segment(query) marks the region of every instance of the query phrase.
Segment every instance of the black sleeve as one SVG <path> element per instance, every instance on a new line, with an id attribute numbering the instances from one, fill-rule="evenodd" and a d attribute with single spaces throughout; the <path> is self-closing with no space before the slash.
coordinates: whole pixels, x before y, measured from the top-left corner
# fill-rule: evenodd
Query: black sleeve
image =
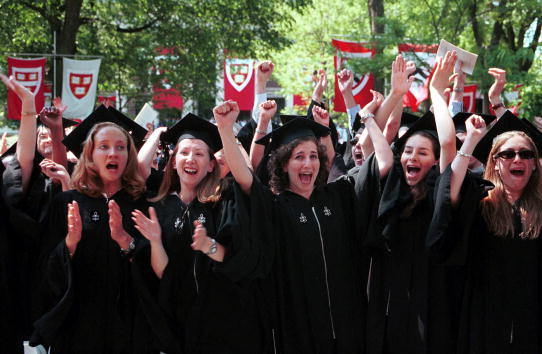
<path id="1" fill-rule="evenodd" d="M 223 221 L 219 233 L 228 233 L 228 236 L 220 235 L 221 239 L 227 237 L 231 240 L 230 246 L 227 250 L 223 264 L 218 264 L 216 269 L 234 281 L 246 279 L 264 278 L 271 271 L 275 250 L 273 214 L 274 210 L 274 195 L 254 177 L 249 197 L 242 191 L 236 182 L 233 186 L 234 196 L 230 202 L 226 202 Z"/>
<path id="2" fill-rule="evenodd" d="M 434 211 L 427 236 L 426 246 L 427 246 L 434 262 L 450 265 L 461 265 L 465 264 L 468 251 L 468 237 L 475 218 L 479 214 L 477 211 L 481 200 L 487 195 L 487 191 L 493 186 L 490 182 L 474 176 L 468 172 L 463 182 L 460 193 L 460 202 L 458 206 L 452 207 L 450 196 L 450 190 L 452 173 L 451 164 L 438 179 L 435 187 L 434 196 L 435 204 Z"/>

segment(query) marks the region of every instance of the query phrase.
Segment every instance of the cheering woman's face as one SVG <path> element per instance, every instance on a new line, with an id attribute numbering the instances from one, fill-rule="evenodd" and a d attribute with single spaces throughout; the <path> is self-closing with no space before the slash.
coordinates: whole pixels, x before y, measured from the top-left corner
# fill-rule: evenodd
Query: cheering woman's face
<path id="1" fill-rule="evenodd" d="M 400 159 L 406 182 L 411 187 L 416 185 L 420 182 L 423 181 L 430 169 L 438 162 L 435 157 L 434 148 L 430 139 L 424 136 L 418 135 L 414 135 L 407 140 L 407 141 Z"/>
<path id="2" fill-rule="evenodd" d="M 293 150 L 291 155 L 287 163 L 284 167 L 284 171 L 288 173 L 289 183 L 289 189 L 295 193 L 309 198 L 314 188 L 315 182 L 319 172 L 320 166 L 320 162 L 316 145 L 314 141 L 301 141 Z"/>
<path id="3" fill-rule="evenodd" d="M 535 154 L 528 140 L 521 136 L 516 135 L 506 141 L 498 150 L 494 156 L 495 160 L 495 169 L 499 175 L 506 189 L 520 195 L 527 184 L 536 166 Z"/>
<path id="4" fill-rule="evenodd" d="M 108 126 L 99 130 L 94 137 L 94 149 L 92 153 L 92 159 L 96 167 L 96 169 L 101 179 L 105 183 L 109 183 L 118 181 L 121 179 L 126 167 L 128 159 L 128 143 L 125 134 L 117 128 Z"/>
<path id="5" fill-rule="evenodd" d="M 178 143 L 179 145 L 174 160 L 175 165 L 181 184 L 184 188 L 193 188 L 195 189 L 208 173 L 212 172 L 215 167 L 215 160 L 211 159 L 208 145 L 203 141 L 199 139 L 183 139 Z"/>

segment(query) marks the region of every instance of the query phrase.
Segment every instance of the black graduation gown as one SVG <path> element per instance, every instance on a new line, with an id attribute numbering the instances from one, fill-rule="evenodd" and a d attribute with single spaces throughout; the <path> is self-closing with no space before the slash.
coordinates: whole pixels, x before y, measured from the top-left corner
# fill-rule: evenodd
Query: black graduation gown
<path id="1" fill-rule="evenodd" d="M 425 181 L 429 189 L 426 198 L 417 204 L 409 217 L 401 217 L 401 213 L 409 203 L 411 198 L 410 189 L 404 180 L 398 156 L 394 165 L 385 179 L 380 178 L 377 161 L 373 154 L 362 165 L 356 177 L 356 191 L 361 204 L 361 218 L 365 236 L 365 246 L 371 255 L 371 269 L 368 288 L 369 296 L 367 319 L 367 353 L 453 353 L 456 341 L 458 314 L 463 276 L 462 269 L 437 264 L 432 261 L 426 247 L 426 237 L 433 210 L 433 187 L 438 171 L 430 171 Z"/>
<path id="2" fill-rule="evenodd" d="M 26 193 L 23 193 L 22 184 L 22 170 L 14 154 L 6 159 L 6 168 L 3 174 L 2 191 L 6 204 L 10 211 L 10 221 L 17 239 L 13 249 L 14 255 L 14 260 L 17 264 L 18 273 L 18 295 L 22 304 L 19 320 L 22 324 L 25 338 L 29 338 L 32 331 L 32 323 L 39 315 L 42 309 L 39 297 L 37 296 L 40 283 L 38 265 L 36 261 L 39 257 L 41 245 L 41 236 L 49 205 L 54 196 L 62 191 L 61 186 L 54 183 L 40 171 L 39 164 L 43 158 L 37 152 L 33 164 L 33 170 Z"/>
<path id="3" fill-rule="evenodd" d="M 259 278 L 265 289 L 266 301 L 272 312 L 270 318 L 275 352 L 303 354 L 312 353 L 364 353 L 365 292 L 366 266 L 360 247 L 355 198 L 352 181 L 345 178 L 329 184 L 321 190 L 315 190 L 309 200 L 287 190 L 276 197 L 254 177 L 250 197 L 238 198 L 241 204 L 239 232 L 234 234 L 232 257 L 224 265 L 228 274 L 239 277 Z M 227 269 L 232 263 L 236 265 L 235 270 Z M 235 237 L 244 236 L 243 240 Z"/>
<path id="4" fill-rule="evenodd" d="M 169 330 L 174 337 L 174 341 L 164 337 L 160 340 L 163 348 L 168 354 L 179 353 L 263 353 L 262 331 L 260 327 L 256 284 L 251 282 L 234 282 L 215 269 L 218 264 L 202 252 L 193 250 L 191 246 L 195 220 L 200 221 L 207 231 L 208 236 L 216 239 L 218 243 L 228 248 L 231 236 L 229 232 L 221 230 L 221 226 L 230 218 L 225 211 L 225 204 L 233 202 L 223 194 L 222 202 L 212 203 L 201 203 L 196 199 L 188 205 L 184 204 L 176 194 L 172 194 L 154 204 L 162 230 L 162 239 L 169 261 L 161 279 L 158 300 L 168 322 Z"/>
<path id="5" fill-rule="evenodd" d="M 0 194 L 0 286 L 2 290 L 0 292 L 0 342 L 2 347 L 2 351 L 8 353 L 23 353 L 23 338 L 19 315 L 21 306 L 19 302 L 20 296 L 17 287 L 17 272 L 16 261 L 14 257 L 16 241 L 15 236 L 10 224 L 9 215 L 9 210 L 3 198 Z"/>
<path id="6" fill-rule="evenodd" d="M 434 217 L 431 225 L 432 231 L 431 247 L 439 257 L 447 261 L 466 265 L 467 275 L 461 313 L 458 353 L 542 353 L 542 315 L 541 308 L 542 262 L 541 257 L 542 245 L 540 236 L 535 239 L 521 239 L 518 232 L 512 237 L 499 237 L 489 231 L 485 220 L 481 213 L 480 201 L 485 195 L 490 183 L 468 173 L 461 190 L 461 205 L 453 211 L 449 198 L 450 177 L 441 181 L 435 213 L 446 213 L 447 217 Z M 516 212 L 514 216 L 516 230 L 521 230 L 520 216 Z"/>
<path id="7" fill-rule="evenodd" d="M 47 237 L 44 248 L 45 255 L 43 259 L 44 280 L 47 287 L 42 294 L 48 301 L 48 311 L 34 323 L 35 329 L 31 339 L 31 345 L 40 344 L 51 347 L 51 353 L 153 353 L 149 337 L 149 331 L 140 310 L 139 302 L 135 294 L 130 271 L 130 257 L 121 253 L 118 244 L 111 239 L 110 233 L 107 201 L 105 197 L 92 198 L 73 190 L 57 195 L 51 205 L 47 228 Z M 131 214 L 133 209 L 147 210 L 145 198 L 135 200 L 122 189 L 110 198 L 119 204 L 123 218 L 123 228 L 135 239 L 136 245 L 141 242 L 142 236 L 134 229 Z M 82 238 L 71 260 L 65 242 L 67 231 L 67 204 L 74 200 L 78 202 L 83 225 Z"/>

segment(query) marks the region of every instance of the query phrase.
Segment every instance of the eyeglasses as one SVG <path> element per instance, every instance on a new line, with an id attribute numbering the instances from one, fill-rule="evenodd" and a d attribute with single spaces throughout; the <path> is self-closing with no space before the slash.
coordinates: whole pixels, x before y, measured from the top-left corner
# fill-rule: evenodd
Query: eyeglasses
<path id="1" fill-rule="evenodd" d="M 501 158 L 505 160 L 508 160 L 513 159 L 517 156 L 519 156 L 519 158 L 523 160 L 527 160 L 535 158 L 535 154 L 534 151 L 528 150 L 512 151 L 514 150 L 505 150 L 499 152 L 495 154 L 495 158 Z"/>
<path id="2" fill-rule="evenodd" d="M 358 139 L 359 138 L 355 137 L 351 139 L 350 139 L 349 143 L 351 143 L 349 144 L 353 146 L 356 145 L 358 143 Z"/>

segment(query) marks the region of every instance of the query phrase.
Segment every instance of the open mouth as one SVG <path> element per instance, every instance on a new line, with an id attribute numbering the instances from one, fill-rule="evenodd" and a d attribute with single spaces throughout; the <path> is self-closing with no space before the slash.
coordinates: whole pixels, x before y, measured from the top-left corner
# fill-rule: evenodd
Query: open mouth
<path id="1" fill-rule="evenodd" d="M 312 180 L 312 173 L 300 173 L 299 176 L 300 181 L 305 184 L 309 184 Z"/>
<path id="2" fill-rule="evenodd" d="M 197 169 L 191 168 L 186 167 L 185 169 L 184 167 L 184 172 L 189 175 L 196 175 L 197 173 Z"/>
<path id="3" fill-rule="evenodd" d="M 354 159 L 359 160 L 363 160 L 363 154 L 361 152 L 357 152 L 355 153 L 354 154 Z"/>
<path id="4" fill-rule="evenodd" d="M 114 163 L 109 163 L 106 165 L 106 169 L 110 170 L 114 170 L 114 171 L 118 170 L 118 164 Z"/>
<path id="5" fill-rule="evenodd" d="M 524 175 L 525 174 L 525 170 L 517 168 L 515 169 L 511 169 L 510 172 L 513 176 L 520 177 Z"/>
<path id="6" fill-rule="evenodd" d="M 421 168 L 416 166 L 408 166 L 406 167 L 407 177 L 414 178 L 420 174 Z"/>

